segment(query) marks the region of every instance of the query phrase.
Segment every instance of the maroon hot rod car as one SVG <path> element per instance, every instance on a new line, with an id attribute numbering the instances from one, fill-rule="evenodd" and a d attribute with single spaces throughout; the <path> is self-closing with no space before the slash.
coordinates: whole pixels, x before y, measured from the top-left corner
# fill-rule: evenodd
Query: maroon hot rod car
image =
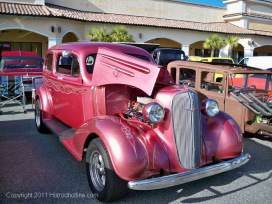
<path id="1" fill-rule="evenodd" d="M 155 64 L 150 54 L 143 49 L 127 45 L 104 43 L 82 43 L 57 44 L 46 52 L 43 71 L 43 84 L 37 89 L 36 94 L 35 122 L 38 132 L 47 132 L 49 128 L 60 140 L 67 149 L 81 162 L 85 157 L 88 181 L 91 189 L 99 200 L 105 202 L 119 199 L 125 195 L 128 188 L 136 190 L 150 190 L 163 188 L 181 184 L 236 168 L 246 163 L 251 157 L 247 154 L 243 155 L 243 136 L 237 123 L 227 114 L 219 110 L 217 102 L 212 99 L 204 100 L 200 104 L 198 94 L 194 91 L 180 85 L 174 84 L 168 70 Z"/>

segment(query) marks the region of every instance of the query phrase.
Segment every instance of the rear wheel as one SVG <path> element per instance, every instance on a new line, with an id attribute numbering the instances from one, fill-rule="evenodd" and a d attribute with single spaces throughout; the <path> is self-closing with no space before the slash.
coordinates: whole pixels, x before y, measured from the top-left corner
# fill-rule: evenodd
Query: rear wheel
<path id="1" fill-rule="evenodd" d="M 35 107 L 35 121 L 36 127 L 38 131 L 38 132 L 43 133 L 48 133 L 49 131 L 49 130 L 46 126 L 43 121 L 42 111 L 41 108 L 40 102 L 39 98 L 36 102 Z"/>
<path id="2" fill-rule="evenodd" d="M 90 142 L 87 152 L 86 161 L 86 166 L 88 181 L 92 192 L 97 199 L 102 202 L 108 202 L 120 199 L 125 196 L 128 190 L 127 186 L 127 182 L 118 177 L 115 172 L 113 168 L 106 148 L 100 138 L 96 138 Z"/>

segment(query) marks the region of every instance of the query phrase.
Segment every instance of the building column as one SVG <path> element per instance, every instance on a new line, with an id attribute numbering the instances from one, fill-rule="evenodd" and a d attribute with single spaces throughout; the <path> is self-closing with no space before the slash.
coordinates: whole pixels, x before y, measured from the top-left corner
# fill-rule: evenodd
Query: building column
<path id="1" fill-rule="evenodd" d="M 49 48 L 55 45 L 60 44 L 62 43 L 62 39 L 60 38 L 48 38 L 48 48 Z"/>
<path id="2" fill-rule="evenodd" d="M 228 57 L 229 47 L 229 45 L 226 46 L 220 49 L 219 53 L 219 57 Z"/>
<path id="3" fill-rule="evenodd" d="M 253 55 L 254 49 L 250 48 L 251 49 L 244 48 L 244 57 L 252 57 Z"/>
<path id="4" fill-rule="evenodd" d="M 181 49 L 184 51 L 186 56 L 189 56 L 189 46 L 191 45 L 182 45 Z"/>

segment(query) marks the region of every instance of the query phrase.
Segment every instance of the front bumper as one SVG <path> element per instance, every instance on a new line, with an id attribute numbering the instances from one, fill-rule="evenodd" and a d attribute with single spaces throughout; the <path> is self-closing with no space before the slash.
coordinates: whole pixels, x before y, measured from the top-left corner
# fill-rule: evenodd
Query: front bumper
<path id="1" fill-rule="evenodd" d="M 157 178 L 147 179 L 139 181 L 134 181 L 128 182 L 128 186 L 130 189 L 137 190 L 151 190 L 165 188 L 189 182 L 217 174 L 234 169 L 243 165 L 248 162 L 251 156 L 248 154 L 244 155 L 234 159 L 217 164 L 201 168 L 195 170 L 182 173 L 176 174 L 171 175 Z"/>

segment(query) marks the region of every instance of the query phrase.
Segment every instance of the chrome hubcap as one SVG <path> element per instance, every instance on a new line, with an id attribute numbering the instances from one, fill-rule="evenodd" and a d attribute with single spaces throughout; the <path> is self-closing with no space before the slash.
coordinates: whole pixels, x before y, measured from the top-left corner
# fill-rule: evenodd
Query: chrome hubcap
<path id="1" fill-rule="evenodd" d="M 92 182 L 94 186 L 98 191 L 102 191 L 104 189 L 106 181 L 106 175 L 105 171 L 104 162 L 102 156 L 99 152 L 95 151 L 91 153 L 89 166 L 90 168 L 90 174 Z"/>

